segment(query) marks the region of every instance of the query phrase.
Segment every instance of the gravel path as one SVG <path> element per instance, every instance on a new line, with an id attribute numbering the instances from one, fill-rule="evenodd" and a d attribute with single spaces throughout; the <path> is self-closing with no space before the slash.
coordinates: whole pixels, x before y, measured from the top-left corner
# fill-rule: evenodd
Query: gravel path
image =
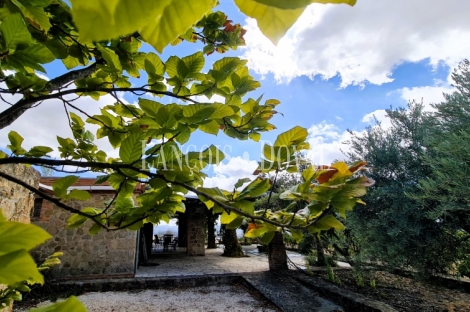
<path id="1" fill-rule="evenodd" d="M 113 312 L 124 311 L 128 312 L 181 311 L 218 311 L 234 311 L 246 312 L 250 311 L 271 312 L 277 312 L 276 308 L 259 299 L 253 297 L 246 288 L 239 286 L 209 286 L 205 287 L 199 287 L 176 289 L 169 289 L 144 290 L 137 292 L 105 292 L 103 293 L 93 292 L 78 296 L 78 298 L 87 308 L 89 312 Z M 50 302 L 41 302 L 38 306 L 49 304 Z M 16 310 L 19 311 L 28 311 L 26 310 Z"/>

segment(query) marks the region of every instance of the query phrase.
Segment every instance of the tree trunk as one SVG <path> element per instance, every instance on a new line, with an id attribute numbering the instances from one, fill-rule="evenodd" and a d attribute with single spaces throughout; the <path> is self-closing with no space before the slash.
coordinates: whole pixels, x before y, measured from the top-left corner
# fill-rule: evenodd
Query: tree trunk
<path id="1" fill-rule="evenodd" d="M 237 237 L 235 229 L 224 229 L 223 238 L 224 247 L 224 251 L 223 255 L 229 257 L 240 257 L 244 255 L 240 244 Z"/>
<path id="2" fill-rule="evenodd" d="M 268 245 L 268 252 L 269 268 L 271 271 L 278 270 L 288 270 L 287 260 L 287 256 L 285 246 L 283 239 L 283 236 L 281 232 L 275 232 L 274 237 Z"/>
<path id="3" fill-rule="evenodd" d="M 316 248 L 317 254 L 317 266 L 326 266 L 326 261 L 323 246 L 321 239 L 318 235 L 315 235 Z"/>
<path id="4" fill-rule="evenodd" d="M 213 214 L 213 211 L 208 209 L 207 216 L 208 242 L 207 249 L 213 249 L 217 248 L 217 246 L 215 242 L 215 227 L 216 215 Z"/>

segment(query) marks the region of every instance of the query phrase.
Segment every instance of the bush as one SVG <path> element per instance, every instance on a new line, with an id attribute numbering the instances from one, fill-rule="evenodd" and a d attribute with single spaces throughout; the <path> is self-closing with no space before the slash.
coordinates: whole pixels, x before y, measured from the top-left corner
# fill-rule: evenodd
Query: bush
<path id="1" fill-rule="evenodd" d="M 470 278 L 470 255 L 468 255 L 458 266 L 458 272 L 461 276 L 465 276 Z"/>
<path id="2" fill-rule="evenodd" d="M 297 241 L 291 235 L 287 233 L 283 233 L 283 238 L 284 244 L 285 244 L 287 248 L 293 249 L 297 249 L 298 247 Z"/>
<path id="3" fill-rule="evenodd" d="M 315 249 L 311 249 L 309 253 L 305 256 L 305 260 L 308 265 L 311 266 L 318 266 L 317 263 L 317 253 Z M 328 267 L 337 267 L 337 264 L 333 257 L 329 255 L 325 255 L 325 257 L 326 263 Z"/>
<path id="4" fill-rule="evenodd" d="M 314 236 L 317 234 L 308 233 L 304 233 L 304 235 L 298 246 L 298 251 L 302 254 L 308 255 L 316 246 Z M 316 260 L 316 256 L 315 254 L 315 258 Z"/>

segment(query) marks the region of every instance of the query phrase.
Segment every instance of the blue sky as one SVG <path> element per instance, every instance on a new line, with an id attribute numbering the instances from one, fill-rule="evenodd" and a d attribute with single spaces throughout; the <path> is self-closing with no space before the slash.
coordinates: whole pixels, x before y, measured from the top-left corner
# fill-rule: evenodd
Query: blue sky
<path id="1" fill-rule="evenodd" d="M 236 23 L 242 24 L 248 31 L 245 35 L 247 46 L 223 55 L 214 53 L 206 59 L 206 68 L 211 67 L 213 62 L 224 56 L 237 56 L 247 59 L 252 74 L 263 86 L 250 94 L 254 99 L 264 93 L 264 99 L 275 98 L 281 101 L 278 110 L 285 116 L 277 115 L 272 120 L 278 130 L 263 134 L 262 140 L 274 141 L 278 134 L 298 125 L 309 129 L 309 140 L 312 146 L 309 156 L 317 163 L 328 163 L 342 156 L 340 149 L 348 149 L 342 142 L 348 139 L 347 128 L 360 132 L 371 122 L 373 114 L 386 125 L 384 109 L 403 106 L 411 99 L 423 100 L 425 104 L 442 101 L 442 92 L 451 92 L 449 73 L 462 59 L 470 57 L 470 20 L 466 15 L 470 10 L 470 1 L 452 0 L 397 0 L 393 1 L 359 0 L 354 8 L 344 5 L 311 5 L 276 47 L 260 33 L 254 21 L 241 14 L 231 0 L 221 0 L 220 8 Z M 198 133 L 187 145 L 194 144 L 198 150 L 208 142 L 225 147 L 230 157 L 221 165 L 207 171 L 212 177 L 206 180 L 208 186 L 219 186 L 229 188 L 237 179 L 251 174 L 260 156 L 261 145 L 252 141 L 235 141 L 221 133 L 216 137 Z M 0 131 L 0 147 L 6 146 L 8 130 L 16 130 L 26 138 L 24 146 L 43 145 L 56 145 L 54 137 L 58 134 L 66 137 L 68 129 L 63 119 L 63 110 L 59 103 L 46 103 L 26 113 L 14 125 Z M 175 47 L 167 47 L 161 56 L 164 61 L 171 55 L 184 56 L 198 51 L 202 46 L 191 44 L 182 44 Z M 99 107 L 114 102 L 104 97 L 99 103 L 89 100 L 80 100 L 81 107 L 97 113 Z M 63 70 L 60 65 L 54 64 L 47 67 L 49 78 L 53 78 Z M 125 99 L 131 103 L 136 100 L 126 94 Z M 104 148 L 112 154 L 109 147 L 103 143 Z M 1 102 L 2 109 L 7 105 Z"/>

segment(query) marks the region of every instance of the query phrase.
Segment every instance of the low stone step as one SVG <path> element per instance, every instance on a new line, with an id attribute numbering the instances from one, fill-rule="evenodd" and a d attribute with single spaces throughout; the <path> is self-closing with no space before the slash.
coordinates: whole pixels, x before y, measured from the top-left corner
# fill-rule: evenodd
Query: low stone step
<path id="1" fill-rule="evenodd" d="M 342 312 L 346 310 L 342 307 L 320 296 L 318 292 L 314 291 L 303 285 L 293 278 L 280 272 L 262 272 L 264 273 L 241 274 L 248 286 L 254 288 L 282 310 L 286 312 Z"/>

